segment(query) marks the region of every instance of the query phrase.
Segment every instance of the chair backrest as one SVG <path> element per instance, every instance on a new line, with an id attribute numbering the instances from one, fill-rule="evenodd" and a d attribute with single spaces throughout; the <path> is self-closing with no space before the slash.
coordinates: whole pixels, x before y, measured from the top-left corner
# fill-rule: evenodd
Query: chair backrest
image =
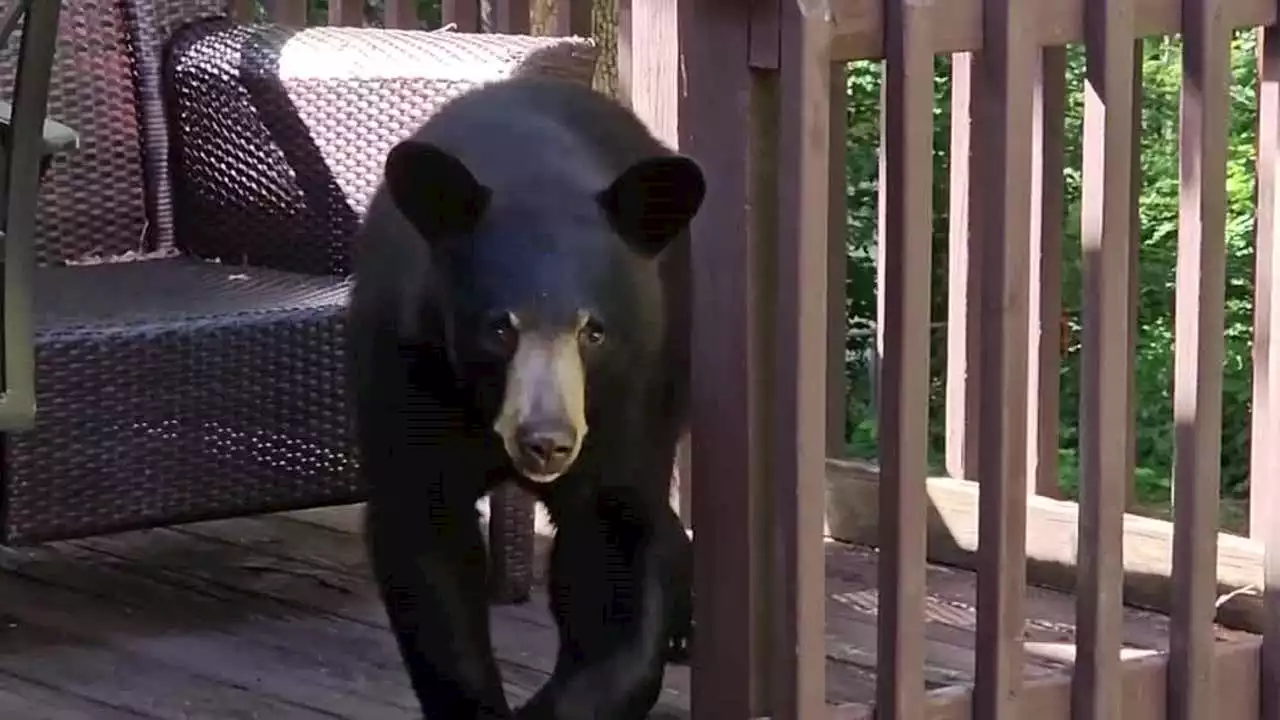
<path id="1" fill-rule="evenodd" d="M 157 73 L 162 41 L 168 28 L 187 20 L 222 13 L 219 0 L 162 0 L 158 3 L 110 0 L 64 0 L 50 92 L 49 115 L 75 129 L 81 135 L 81 148 L 75 155 L 57 160 L 43 187 L 39 201 L 37 260 L 40 264 L 88 261 L 153 250 L 154 235 L 148 212 L 149 163 L 144 127 L 143 88 L 148 75 Z M 11 77 L 17 60 L 17 38 L 0 52 L 0 76 Z M 0 7 L 9 7 L 9 0 L 0 0 Z M 6 100 L 12 88 L 5 87 Z"/>
<path id="2" fill-rule="evenodd" d="M 194 21 L 229 17 L 227 0 L 63 0 L 62 19 L 50 90 L 49 116 L 74 128 L 82 138 L 79 152 L 57 161 L 43 186 L 38 207 L 37 260 L 42 265 L 131 258 L 139 254 L 171 250 L 174 226 L 171 168 L 183 169 L 181 159 L 173 157 L 162 89 L 162 64 L 168 41 L 178 29 Z M 17 41 L 0 50 L 0 74 L 11 78 L 17 55 Z M 351 207 L 360 213 L 368 188 L 356 191 Z M 573 60 L 574 74 L 588 73 L 593 62 Z M 1 9 L 12 0 L 0 0 Z M 306 42 L 297 45 L 305 54 Z"/>
<path id="3" fill-rule="evenodd" d="M 163 92 L 168 112 L 172 218 L 156 215 L 184 253 L 234 264 L 246 264 L 296 272 L 344 275 L 350 271 L 351 239 L 381 178 L 387 151 L 450 100 L 480 84 L 519 75 L 554 76 L 589 85 L 596 58 L 595 48 L 584 39 L 443 31 L 430 32 L 343 27 L 292 28 L 275 25 L 243 25 L 223 19 L 190 23 L 175 31 L 166 47 Z"/>

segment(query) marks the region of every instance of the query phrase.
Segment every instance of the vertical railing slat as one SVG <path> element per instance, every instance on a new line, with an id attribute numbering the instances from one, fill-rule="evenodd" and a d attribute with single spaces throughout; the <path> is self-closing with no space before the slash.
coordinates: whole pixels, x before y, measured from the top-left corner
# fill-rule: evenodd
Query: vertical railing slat
<path id="1" fill-rule="evenodd" d="M 914 0 L 889 0 L 886 4 L 886 46 L 883 147 L 884 167 L 880 188 L 884 210 L 880 275 L 883 279 L 884 318 L 879 411 L 881 481 L 878 580 L 881 596 L 878 622 L 877 717 L 886 720 L 915 720 L 924 716 L 924 634 L 927 496 L 925 492 L 930 380 L 930 287 L 931 277 L 933 56 L 928 20 L 931 5 Z"/>
<path id="2" fill-rule="evenodd" d="M 1032 212 L 1029 303 L 1030 341 L 1028 348 L 1027 449 L 1028 492 L 1050 497 L 1060 497 L 1058 462 L 1061 358 L 1060 339 L 1062 253 L 1064 211 L 1064 120 L 1066 112 L 1066 52 L 1064 47 L 1042 48 L 1040 67 L 1033 104 Z"/>
<path id="3" fill-rule="evenodd" d="M 682 41 L 679 32 L 683 17 L 687 20 L 689 11 L 678 3 L 666 5 L 647 5 L 634 15 L 631 0 L 621 0 L 616 7 L 620 20 L 617 30 L 616 45 L 618 59 L 619 95 L 646 124 L 655 137 L 670 147 L 679 149 L 687 143 L 690 124 L 689 101 L 681 92 L 680 62 Z M 686 528 L 692 527 L 692 476 L 694 443 L 691 433 L 685 432 L 676 451 L 676 482 L 672 489 L 672 502 Z M 646 71 L 634 77 L 622 60 L 633 58 L 632 47 L 638 48 L 638 57 Z M 572 4 L 591 6 L 589 0 L 555 0 L 552 11 L 570 13 Z"/>
<path id="4" fill-rule="evenodd" d="M 753 99 L 759 81 L 748 69 L 750 6 L 736 0 L 677 0 L 648 4 L 650 12 L 676 28 L 666 42 L 677 43 L 684 62 L 679 96 L 688 113 L 688 124 L 681 133 L 681 150 L 698 159 L 708 178 L 706 198 L 693 223 L 689 247 L 693 262 L 694 288 L 692 306 L 690 434 L 693 439 L 694 619 L 698 634 L 691 664 L 693 720 L 744 720 L 761 715 L 763 631 L 759 617 L 764 615 L 756 560 L 764 551 L 759 540 L 766 530 L 756 522 L 761 478 L 760 383 L 758 282 L 761 243 L 755 241 L 757 217 L 748 211 L 757 198 L 752 172 L 761 172 L 757 145 L 760 115 Z M 666 56 L 670 49 L 653 37 L 633 37 L 625 44 L 636 67 L 648 67 L 651 52 Z M 629 0 L 619 0 L 619 16 L 633 16 Z M 621 77 L 632 60 L 619 57 Z M 623 25 L 629 33 L 638 30 L 635 21 Z"/>
<path id="5" fill-rule="evenodd" d="M 673 490 L 675 494 L 673 505 L 686 529 L 692 528 L 692 439 L 690 434 L 686 432 L 683 436 L 677 448 L 676 467 L 677 482 Z"/>
<path id="6" fill-rule="evenodd" d="M 1076 609 L 1079 645 L 1073 688 L 1076 720 L 1121 720 L 1120 654 L 1123 616 L 1123 518 L 1127 481 L 1127 434 L 1131 431 L 1128 404 L 1129 317 L 1129 269 L 1132 213 L 1133 71 L 1134 6 L 1131 0 L 1110 0 L 1085 4 L 1085 45 L 1087 60 L 1083 131 L 1083 183 L 1081 203 L 1083 344 L 1081 366 L 1080 439 L 1081 472 Z"/>
<path id="7" fill-rule="evenodd" d="M 306 27 L 308 23 L 308 0 L 269 0 L 267 4 L 268 16 L 271 22 L 291 27 Z"/>
<path id="8" fill-rule="evenodd" d="M 592 24 L 591 13 L 591 0 L 556 0 L 554 10 L 554 31 L 557 36 L 569 36 L 590 37 Z M 621 56 L 618 64 L 623 65 Z"/>
<path id="9" fill-rule="evenodd" d="M 419 18 L 416 0 L 385 0 L 383 21 L 386 28 L 403 29 L 418 29 L 422 23 Z"/>
<path id="10" fill-rule="evenodd" d="M 362 26 L 364 22 L 363 12 L 364 12 L 363 0 L 328 0 L 328 26 Z"/>
<path id="11" fill-rule="evenodd" d="M 881 289 L 885 287 L 884 236 L 884 229 L 886 225 L 886 193 L 877 191 L 876 256 L 876 320 L 874 328 L 874 348 L 872 374 L 874 380 L 872 389 L 873 411 L 878 416 L 880 403 L 879 392 L 880 379 L 884 364 L 880 360 L 884 353 L 884 334 L 886 303 L 886 297 Z M 887 128 L 885 114 L 887 85 L 884 81 L 888 73 L 881 61 L 881 80 L 879 88 L 878 119 L 879 148 L 877 154 L 877 182 L 882 184 L 886 174 L 885 137 Z"/>
<path id="12" fill-rule="evenodd" d="M 826 605 L 824 529 L 826 439 L 826 372 L 828 225 L 831 89 L 830 27 L 822 17 L 805 17 L 795 2 L 782 2 L 780 9 L 779 127 L 777 153 L 776 304 L 771 407 L 775 414 L 770 518 L 775 529 L 775 608 L 773 717 L 782 720 L 810 720 L 825 713 L 825 609 Z"/>
<path id="13" fill-rule="evenodd" d="M 455 24 L 458 32 L 480 32 L 481 17 L 480 4 L 478 0 L 442 0 L 441 11 L 443 25 Z"/>
<path id="14" fill-rule="evenodd" d="M 846 140 L 849 126 L 847 85 L 851 69 L 841 61 L 832 67 L 830 123 L 828 233 L 829 248 L 827 275 L 828 296 L 827 365 L 826 387 L 827 397 L 827 456 L 839 458 L 846 454 L 847 435 L 848 389 L 846 353 L 848 331 L 847 262 L 847 177 Z"/>
<path id="15" fill-rule="evenodd" d="M 1270 26 L 1259 32 L 1259 63 L 1256 242 L 1254 373 L 1250 491 L 1250 535 L 1264 544 L 1265 622 L 1262 655 L 1262 688 L 1280 688 L 1280 517 L 1280 406 L 1280 318 L 1280 254 L 1276 245 L 1280 240 L 1280 26 Z M 1280 695 L 1274 692 L 1263 692 L 1261 720 L 1280 720 Z"/>
<path id="16" fill-rule="evenodd" d="M 495 20 L 495 31 L 499 33 L 520 34 L 529 34 L 531 26 L 530 0 L 494 0 Z"/>
<path id="17" fill-rule="evenodd" d="M 256 18 L 256 7 L 257 3 L 253 0 L 232 0 L 229 4 L 229 8 L 232 19 L 241 24 L 249 24 L 255 22 Z"/>
<path id="18" fill-rule="evenodd" d="M 1027 348 L 1032 116 L 1032 101 L 1039 50 L 1034 41 L 1038 6 L 1021 0 L 984 0 L 982 21 L 984 48 L 974 56 L 975 95 L 973 177 L 985 186 L 974 202 L 979 240 L 981 342 L 978 369 L 979 379 L 977 469 L 983 483 L 980 492 L 975 716 L 984 720 L 1014 720 L 1018 715 L 1023 666 L 1022 636 L 1024 627 L 1026 504 L 1026 444 Z"/>
<path id="19" fill-rule="evenodd" d="M 1229 31 L 1225 24 L 1222 0 L 1183 0 L 1183 79 L 1180 125 L 1180 202 L 1175 307 L 1174 410 L 1175 431 L 1173 581 L 1170 637 L 1169 706 L 1172 720 L 1203 720 L 1216 714 L 1212 685 L 1220 464 L 1225 276 L 1226 148 L 1229 108 Z"/>
<path id="20" fill-rule="evenodd" d="M 1129 346 L 1134 351 L 1128 356 L 1126 365 L 1129 417 L 1126 421 L 1131 429 L 1127 436 L 1126 467 L 1124 475 L 1126 488 L 1126 508 L 1133 508 L 1138 499 L 1135 470 L 1137 461 L 1136 448 L 1136 359 L 1139 317 L 1138 312 L 1140 272 L 1139 268 L 1142 237 L 1140 207 L 1139 200 L 1143 191 L 1142 154 L 1143 120 L 1143 70 L 1144 58 L 1143 39 L 1133 40 L 1133 85 L 1131 161 L 1131 202 L 1128 311 L 1129 315 Z"/>
<path id="21" fill-rule="evenodd" d="M 975 236 L 971 229 L 971 211 L 981 184 L 971 183 L 972 142 L 972 99 L 975 91 L 972 53 L 952 54 L 950 153 L 950 174 L 945 401 L 945 450 L 946 472 L 953 477 L 975 480 L 977 398 L 980 390 L 977 377 L 978 313 Z"/>

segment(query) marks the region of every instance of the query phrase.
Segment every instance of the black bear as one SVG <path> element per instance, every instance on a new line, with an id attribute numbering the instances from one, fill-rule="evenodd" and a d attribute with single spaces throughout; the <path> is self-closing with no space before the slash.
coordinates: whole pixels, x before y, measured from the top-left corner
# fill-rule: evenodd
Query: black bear
<path id="1" fill-rule="evenodd" d="M 370 489 L 365 521 L 370 563 L 416 694 L 428 719 L 643 719 L 656 702 L 670 650 L 689 630 L 691 545 L 667 499 L 677 443 L 686 424 L 689 380 L 690 284 L 688 225 L 702 204 L 706 185 L 698 164 L 662 145 L 629 110 L 586 86 L 550 79 L 517 78 L 485 85 L 448 103 L 386 156 L 384 183 L 372 200 L 356 241 L 355 281 L 349 313 L 350 368 L 361 469 Z M 506 701 L 490 643 L 484 549 L 474 503 L 497 484 L 509 480 L 521 483 L 543 502 L 558 530 L 549 567 L 551 609 L 559 629 L 559 652 L 551 679 L 514 714 Z"/>

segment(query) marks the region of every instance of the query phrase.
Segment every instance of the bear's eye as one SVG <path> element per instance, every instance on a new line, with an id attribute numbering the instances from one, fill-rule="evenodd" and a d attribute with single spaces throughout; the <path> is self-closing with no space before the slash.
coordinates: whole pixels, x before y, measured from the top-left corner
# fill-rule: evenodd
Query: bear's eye
<path id="1" fill-rule="evenodd" d="M 603 326 L 593 318 L 587 320 L 584 324 L 579 333 L 581 341 L 587 345 L 592 346 L 600 345 L 605 340 L 605 334 Z"/>
<path id="2" fill-rule="evenodd" d="M 501 345 L 508 345 L 514 342 L 517 337 L 517 329 L 514 321 L 510 313 L 501 313 L 492 318 L 489 323 L 489 330 L 493 338 Z"/>

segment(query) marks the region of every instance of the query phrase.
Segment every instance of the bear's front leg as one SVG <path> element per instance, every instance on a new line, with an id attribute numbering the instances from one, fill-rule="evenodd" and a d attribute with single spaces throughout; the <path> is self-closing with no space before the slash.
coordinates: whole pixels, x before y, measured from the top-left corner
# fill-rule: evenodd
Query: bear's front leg
<path id="1" fill-rule="evenodd" d="M 427 502 L 427 506 L 371 498 L 367 505 L 366 532 L 372 567 L 398 646 L 427 720 L 505 720 L 511 717 L 491 643 L 486 587 L 486 556 L 473 504 L 443 508 L 444 501 Z"/>
<path id="2" fill-rule="evenodd" d="M 521 720 L 639 720 L 648 716 L 660 693 L 671 639 L 688 604 L 688 539 L 678 519 L 667 504 L 648 509 L 614 499 L 603 499 L 595 515 L 559 518 L 550 571 L 552 610 L 558 624 L 560 645 L 554 672 L 546 684 L 515 716 Z"/>

